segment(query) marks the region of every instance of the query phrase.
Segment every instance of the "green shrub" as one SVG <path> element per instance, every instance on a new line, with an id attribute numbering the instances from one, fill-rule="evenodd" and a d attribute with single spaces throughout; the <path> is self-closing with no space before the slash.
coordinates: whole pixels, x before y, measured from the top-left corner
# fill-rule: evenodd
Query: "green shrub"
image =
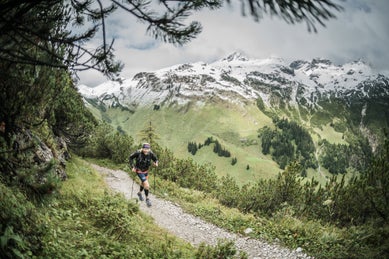
<path id="1" fill-rule="evenodd" d="M 97 197 L 91 200 L 88 200 L 88 204 L 80 205 L 86 207 L 86 211 L 92 219 L 93 217 L 94 225 L 100 229 L 106 229 L 108 234 L 116 234 L 118 239 L 124 239 L 137 234 L 138 233 L 134 233 L 137 223 L 133 216 L 139 211 L 139 207 L 135 204 L 127 201 L 120 195 L 109 195 L 107 194 L 101 197 Z"/>
<path id="2" fill-rule="evenodd" d="M 44 219 L 48 229 L 43 241 L 42 257 L 57 258 L 186 258 L 193 258 L 194 248 L 176 239 L 157 227 L 147 216 L 139 214 L 139 209 L 138 205 L 128 200 L 122 195 L 110 193 L 104 184 L 103 179 L 76 157 L 68 164 L 68 171 L 69 179 L 64 183 L 59 196 L 54 200 L 48 203 L 44 209 Z"/>
<path id="3" fill-rule="evenodd" d="M 242 253 L 238 254 L 233 242 L 231 241 L 219 241 L 218 243 L 215 247 L 207 245 L 203 243 L 199 246 L 198 250 L 195 255 L 195 258 L 202 259 L 226 258 L 248 258 L 246 253 Z"/>
<path id="4" fill-rule="evenodd" d="M 37 211 L 33 203 L 29 202 L 25 195 L 16 188 L 7 186 L 0 182 L 0 258 L 17 258 L 30 257 L 34 254 L 39 254 L 42 246 L 42 237 L 46 231 L 43 223 L 40 218 L 41 216 Z"/>
<path id="5" fill-rule="evenodd" d="M 77 150 L 77 153 L 83 156 L 98 158 L 106 158 L 110 159 L 116 163 L 123 163 L 128 162 L 128 156 L 133 152 L 134 146 L 133 138 L 122 131 L 114 130 L 112 127 L 105 123 L 101 123 L 95 130 L 88 140 L 86 146 L 81 148 Z"/>
<path id="6" fill-rule="evenodd" d="M 237 184 L 234 178 L 229 175 L 222 177 L 218 185 L 217 192 L 215 192 L 215 195 L 223 205 L 230 207 L 237 207 L 238 204 L 241 199 L 241 195 L 240 188 Z"/>

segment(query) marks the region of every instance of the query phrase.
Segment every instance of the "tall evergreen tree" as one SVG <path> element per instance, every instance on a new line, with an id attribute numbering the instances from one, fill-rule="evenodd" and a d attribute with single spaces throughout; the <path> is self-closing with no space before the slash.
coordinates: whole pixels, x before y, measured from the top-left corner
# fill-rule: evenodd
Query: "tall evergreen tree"
<path id="1" fill-rule="evenodd" d="M 140 131 L 138 135 L 142 141 L 150 143 L 153 146 L 155 146 L 160 138 L 156 132 L 156 130 L 151 121 L 149 121 L 148 125 Z"/>
<path id="2" fill-rule="evenodd" d="M 189 142 L 188 145 L 188 152 L 189 152 L 193 155 L 195 155 L 198 149 L 197 146 L 198 145 L 194 142 Z"/>

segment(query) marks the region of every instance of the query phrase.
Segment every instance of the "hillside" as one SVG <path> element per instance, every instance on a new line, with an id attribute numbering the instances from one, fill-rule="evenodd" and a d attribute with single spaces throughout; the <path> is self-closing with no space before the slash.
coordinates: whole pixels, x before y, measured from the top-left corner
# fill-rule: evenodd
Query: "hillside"
<path id="1" fill-rule="evenodd" d="M 295 61 L 289 64 L 279 58 L 271 58 L 262 60 L 250 59 L 238 53 L 234 54 L 210 64 L 201 62 L 190 64 L 182 64 L 152 72 L 143 72 L 121 82 L 107 82 L 93 88 L 82 85 L 78 87 L 87 105 L 95 116 L 135 136 L 151 121 L 159 135 L 161 144 L 168 147 L 180 158 L 191 157 L 196 161 L 202 163 L 210 162 L 216 166 L 218 175 L 232 174 L 242 184 L 254 179 L 272 177 L 283 168 L 282 163 L 274 158 L 274 149 L 268 154 L 264 154 L 262 145 L 263 137 L 258 137 L 260 132 L 265 128 L 277 129 L 274 119 L 283 118 L 297 122 L 311 136 L 315 151 L 311 151 L 318 166 L 307 166 L 307 173 L 321 178 L 328 175 L 328 167 L 321 166 L 321 152 L 332 149 L 332 145 L 353 146 L 351 152 L 360 152 L 359 156 L 365 156 L 359 143 L 366 137 L 373 153 L 382 139 L 382 128 L 388 127 L 389 115 L 389 79 L 384 76 L 374 73 L 370 66 L 361 61 L 340 65 L 332 64 L 329 60 L 317 59 L 310 61 Z M 208 136 L 217 139 L 237 160 L 237 164 L 231 166 L 231 158 L 220 157 L 212 152 L 212 147 L 205 147 L 193 156 L 188 153 L 187 142 L 203 143 Z M 298 158 L 297 150 L 287 161 Z M 356 171 L 349 165 L 343 165 L 349 171 Z M 296 149 L 296 142 L 291 143 Z"/>

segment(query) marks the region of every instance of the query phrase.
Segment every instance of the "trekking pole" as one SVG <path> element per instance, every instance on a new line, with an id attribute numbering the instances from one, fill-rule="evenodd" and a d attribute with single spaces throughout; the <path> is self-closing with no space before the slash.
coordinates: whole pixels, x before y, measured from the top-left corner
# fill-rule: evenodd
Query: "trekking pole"
<path id="1" fill-rule="evenodd" d="M 153 191 L 155 195 L 156 183 L 156 170 L 157 170 L 155 167 L 154 174 L 154 182 L 153 187 L 154 191 Z"/>
<path id="2" fill-rule="evenodd" d="M 133 193 L 134 181 L 135 180 L 130 177 L 132 179 L 132 183 L 131 194 L 130 199 L 132 199 Z"/>

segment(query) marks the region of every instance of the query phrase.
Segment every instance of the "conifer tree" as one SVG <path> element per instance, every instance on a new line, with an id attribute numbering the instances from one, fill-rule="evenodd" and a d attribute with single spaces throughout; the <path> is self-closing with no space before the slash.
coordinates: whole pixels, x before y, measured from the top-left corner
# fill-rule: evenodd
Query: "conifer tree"
<path id="1" fill-rule="evenodd" d="M 237 163 L 237 159 L 235 156 L 233 159 L 232 157 L 231 165 L 235 165 Z"/>
<path id="2" fill-rule="evenodd" d="M 385 138 L 384 143 L 378 152 L 378 154 L 373 160 L 366 172 L 361 176 L 361 183 L 363 191 L 373 211 L 384 221 L 388 222 L 389 216 L 389 133 L 385 131 Z"/>
<path id="3" fill-rule="evenodd" d="M 156 132 L 156 130 L 151 121 L 149 121 L 148 125 L 139 132 L 138 136 L 140 137 L 141 141 L 150 143 L 152 146 L 156 147 L 157 143 L 160 138 Z"/>
<path id="4" fill-rule="evenodd" d="M 198 147 L 197 149 L 197 144 L 194 142 L 189 142 L 188 145 L 188 152 L 189 152 L 193 155 L 195 155 L 197 151 Z"/>

